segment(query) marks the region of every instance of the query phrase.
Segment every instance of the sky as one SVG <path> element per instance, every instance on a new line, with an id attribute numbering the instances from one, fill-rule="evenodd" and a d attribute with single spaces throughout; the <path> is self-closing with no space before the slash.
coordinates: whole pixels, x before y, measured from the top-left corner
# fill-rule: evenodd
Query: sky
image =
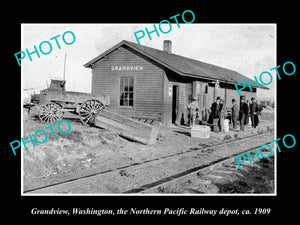
<path id="1" fill-rule="evenodd" d="M 134 33 L 147 27 L 150 32 L 153 28 L 153 24 L 22 24 L 21 51 L 28 49 L 29 53 L 34 51 L 34 45 L 38 48 L 41 42 L 48 41 L 52 44 L 52 51 L 47 55 L 40 54 L 40 58 L 35 54 L 31 54 L 32 60 L 31 62 L 27 56 L 21 61 L 22 81 L 22 88 L 37 93 L 42 89 L 46 88 L 46 83 L 50 84 L 50 78 L 53 77 L 63 78 L 64 68 L 64 58 L 66 53 L 66 65 L 65 70 L 66 86 L 66 90 L 71 91 L 84 92 L 91 93 L 91 69 L 82 66 L 92 59 L 123 40 L 125 40 L 137 43 Z M 276 78 L 275 71 L 270 71 L 270 69 L 276 66 L 276 24 L 188 24 L 180 23 L 180 28 L 174 23 L 171 31 L 167 34 L 160 33 L 159 38 L 154 32 L 150 41 L 147 35 L 139 41 L 143 45 L 162 50 L 164 40 L 172 40 L 172 53 L 180 55 L 229 69 L 236 71 L 252 79 L 255 75 L 258 79 L 261 72 L 268 71 Z M 270 90 L 258 89 L 258 97 L 275 97 L 275 78 L 269 86 Z M 75 42 L 70 45 L 66 45 L 62 39 L 62 35 L 67 31 L 72 31 L 76 38 Z M 61 35 L 57 39 L 62 49 L 58 49 L 57 45 L 54 40 L 49 39 L 58 35 Z M 70 34 L 65 36 L 67 42 L 73 41 Z M 43 44 L 43 49 L 46 53 L 49 50 L 47 44 Z M 163 30 L 168 30 L 168 27 L 162 27 Z M 268 82 L 267 78 L 262 81 Z"/>

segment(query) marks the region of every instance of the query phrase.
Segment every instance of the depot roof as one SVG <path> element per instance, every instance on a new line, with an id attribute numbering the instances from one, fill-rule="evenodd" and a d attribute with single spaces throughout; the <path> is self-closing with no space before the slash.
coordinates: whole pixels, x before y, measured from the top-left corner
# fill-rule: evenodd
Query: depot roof
<path id="1" fill-rule="evenodd" d="M 131 49 L 151 59 L 156 62 L 162 66 L 167 68 L 182 76 L 186 76 L 211 80 L 219 80 L 220 82 L 224 82 L 234 84 L 240 82 L 246 82 L 246 78 L 251 83 L 255 81 L 235 71 L 200 61 L 189 58 L 175 54 L 153 48 L 141 45 L 131 42 L 124 40 L 114 46 L 98 56 L 83 65 L 88 68 L 91 68 L 93 64 L 121 46 L 126 46 Z M 269 89 L 269 88 L 261 84 L 260 83 L 260 87 L 265 89 Z M 256 88 L 259 87 L 255 84 L 251 86 Z"/>

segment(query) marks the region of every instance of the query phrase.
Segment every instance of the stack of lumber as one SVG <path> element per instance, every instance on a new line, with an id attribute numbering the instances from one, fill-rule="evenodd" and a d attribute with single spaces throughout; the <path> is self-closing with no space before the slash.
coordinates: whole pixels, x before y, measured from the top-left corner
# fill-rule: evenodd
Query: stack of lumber
<path id="1" fill-rule="evenodd" d="M 124 137 L 138 142 L 144 144 L 152 144 L 156 143 L 156 139 L 158 134 L 158 128 L 149 124 L 146 124 L 135 120 L 107 110 L 103 110 L 98 112 L 95 118 L 94 124 L 99 127 L 113 131 Z"/>

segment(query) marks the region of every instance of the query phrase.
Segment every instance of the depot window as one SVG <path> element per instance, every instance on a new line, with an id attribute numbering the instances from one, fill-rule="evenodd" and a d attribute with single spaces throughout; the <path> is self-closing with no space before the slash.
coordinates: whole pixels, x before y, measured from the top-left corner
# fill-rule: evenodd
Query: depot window
<path id="1" fill-rule="evenodd" d="M 120 77 L 120 106 L 126 106 L 133 107 L 134 85 L 134 79 L 133 77 L 125 76 L 124 77 Z"/>

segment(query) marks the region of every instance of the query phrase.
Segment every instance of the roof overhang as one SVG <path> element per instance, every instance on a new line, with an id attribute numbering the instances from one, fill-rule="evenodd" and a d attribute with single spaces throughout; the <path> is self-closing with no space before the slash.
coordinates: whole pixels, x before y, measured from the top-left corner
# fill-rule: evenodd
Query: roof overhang
<path id="1" fill-rule="evenodd" d="M 98 56 L 94 58 L 85 64 L 84 63 L 84 67 L 88 68 L 92 68 L 95 63 L 103 58 L 108 54 L 124 45 L 143 55 L 156 62 L 162 66 L 172 71 L 181 76 L 183 76 L 207 80 L 210 81 L 214 81 L 218 80 L 223 83 L 230 84 L 238 84 L 239 86 L 243 86 L 237 83 L 242 82 L 244 82 L 246 86 L 246 80 L 237 82 L 235 81 L 226 80 L 213 78 L 209 78 L 209 77 L 196 74 L 194 74 L 184 73 L 155 57 L 147 53 L 132 45 L 128 44 L 128 42 L 124 40 L 123 40 Z M 260 83 L 260 88 L 264 89 L 269 89 L 269 88 L 261 84 Z M 249 82 L 251 83 L 255 82 L 252 79 L 248 78 Z M 259 88 L 257 85 L 253 85 L 252 88 Z"/>

